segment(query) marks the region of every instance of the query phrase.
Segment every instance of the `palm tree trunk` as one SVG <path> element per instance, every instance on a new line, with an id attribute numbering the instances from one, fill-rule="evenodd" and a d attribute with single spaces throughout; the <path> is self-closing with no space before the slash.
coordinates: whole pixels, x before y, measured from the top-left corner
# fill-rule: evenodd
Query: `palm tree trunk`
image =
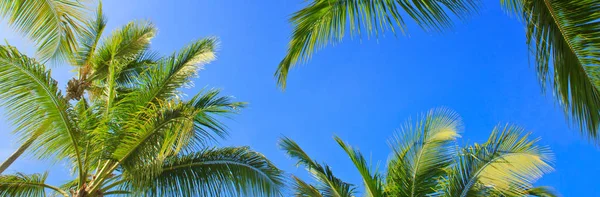
<path id="1" fill-rule="evenodd" d="M 0 165 L 0 174 L 2 174 L 18 157 L 35 141 L 39 135 L 33 135 L 23 144 L 9 157 Z"/>

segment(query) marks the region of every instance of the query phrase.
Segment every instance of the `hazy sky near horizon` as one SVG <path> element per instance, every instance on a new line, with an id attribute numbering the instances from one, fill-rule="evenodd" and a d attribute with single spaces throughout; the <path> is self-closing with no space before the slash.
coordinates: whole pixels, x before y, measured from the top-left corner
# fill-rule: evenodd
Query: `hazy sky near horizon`
<path id="1" fill-rule="evenodd" d="M 133 1 L 104 0 L 103 5 L 109 23 L 103 36 L 133 20 L 150 20 L 160 29 L 152 44 L 152 49 L 164 55 L 170 54 L 196 39 L 216 35 L 221 41 L 216 61 L 205 66 L 193 88 L 184 90 L 185 94 L 192 95 L 204 87 L 222 89 L 224 95 L 234 95 L 236 100 L 249 102 L 249 106 L 231 119 L 226 121 L 231 135 L 221 145 L 249 146 L 264 154 L 283 170 L 308 178 L 304 169 L 294 167 L 295 162 L 278 149 L 277 142 L 283 135 L 294 139 L 316 160 L 329 164 L 335 173 L 344 180 L 363 187 L 360 178 L 352 163 L 332 138 L 337 135 L 360 150 L 383 168 L 390 152 L 387 142 L 404 121 L 432 108 L 443 106 L 454 110 L 460 114 L 464 123 L 460 144 L 483 143 L 495 125 L 508 123 L 518 124 L 542 139 L 539 143 L 550 147 L 555 155 L 555 171 L 545 176 L 536 185 L 554 186 L 563 196 L 600 196 L 600 189 L 595 180 L 600 174 L 600 149 L 580 135 L 578 130 L 570 126 L 550 93 L 542 94 L 525 42 L 524 26 L 501 10 L 498 0 L 485 1 L 479 13 L 444 33 L 428 33 L 409 23 L 409 36 L 386 34 L 377 39 L 364 37 L 346 38 L 343 43 L 327 47 L 315 54 L 310 62 L 290 71 L 286 92 L 278 89 L 273 73 L 286 51 L 292 26 L 287 22 L 290 15 L 303 6 L 303 0 L 227 1 L 192 0 L 178 1 L 139 0 Z M 50 170 L 50 183 L 58 184 L 70 175 L 62 162 L 38 161 L 31 158 L 21 158 L 7 171 L 40 172 Z M 4 114 L 0 116 L 0 159 L 8 157 L 18 145 Z M 0 26 L 0 38 L 33 55 L 33 45 L 2 22 Z M 53 66 L 53 75 L 63 88 L 73 75 L 67 65 Z"/>

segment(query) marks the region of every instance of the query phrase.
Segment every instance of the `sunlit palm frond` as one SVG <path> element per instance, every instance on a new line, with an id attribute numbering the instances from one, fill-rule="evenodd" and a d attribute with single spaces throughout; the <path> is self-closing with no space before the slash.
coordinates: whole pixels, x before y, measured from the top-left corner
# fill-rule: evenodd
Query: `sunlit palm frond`
<path id="1" fill-rule="evenodd" d="M 214 139 L 213 136 L 224 137 L 227 135 L 226 127 L 214 116 L 226 116 L 236 113 L 247 104 L 244 102 L 232 102 L 232 97 L 224 96 L 220 96 L 220 90 L 216 89 L 212 89 L 206 91 L 202 90 L 187 103 L 197 110 L 197 114 L 194 118 L 194 127 L 198 135 L 203 139 Z M 198 142 L 202 142 L 204 140 L 195 140 Z"/>
<path id="2" fill-rule="evenodd" d="M 118 161 L 123 168 L 131 172 L 139 170 L 138 166 L 142 165 L 151 165 L 147 162 L 152 161 L 156 162 L 154 170 L 144 169 L 143 174 L 148 176 L 152 176 L 160 171 L 161 160 L 171 155 L 177 154 L 187 143 L 195 137 L 193 128 L 194 124 L 195 110 L 187 105 L 179 102 L 169 102 L 138 112 L 144 115 L 131 114 L 135 117 L 141 117 L 138 119 L 131 119 L 123 125 L 122 129 L 116 132 L 118 134 L 106 140 L 112 144 L 117 143 L 111 157 Z"/>
<path id="3" fill-rule="evenodd" d="M 106 26 L 107 21 L 103 14 L 101 1 L 97 8 L 95 21 L 94 19 L 86 23 L 86 30 L 80 35 L 79 39 L 80 45 L 77 49 L 77 52 L 74 58 L 73 65 L 83 67 L 91 67 L 85 69 L 91 69 L 93 57 L 100 43 L 101 37 L 104 30 Z M 84 75 L 91 70 L 85 70 L 79 73 L 80 75 Z"/>
<path id="4" fill-rule="evenodd" d="M 76 160 L 81 167 L 79 140 L 80 138 L 80 133 L 73 124 L 73 121 L 68 112 L 70 109 L 70 105 L 63 97 L 58 89 L 57 82 L 51 78 L 50 72 L 41 64 L 27 57 L 19 52 L 16 48 L 9 46 L 0 46 L 0 100 L 2 105 L 6 107 L 9 119 L 15 126 L 15 131 L 22 136 L 29 136 L 38 135 L 33 132 L 43 129 L 44 131 L 33 146 L 38 156 L 45 157 L 55 156 L 56 160 L 61 160 L 68 157 Z"/>
<path id="5" fill-rule="evenodd" d="M 555 95 L 567 115 L 573 118 L 584 134 L 592 139 L 598 139 L 598 130 L 600 126 L 600 70 L 598 66 L 600 57 L 600 4 L 594 0 L 501 0 L 504 7 L 523 19 L 527 30 L 527 41 L 534 57 L 539 79 L 542 85 L 551 84 Z"/>
<path id="6" fill-rule="evenodd" d="M 462 124 L 459 116 L 455 112 L 443 108 L 432 110 L 422 116 L 414 123 L 409 119 L 400 130 L 399 136 L 395 137 L 392 143 L 393 154 L 389 162 L 386 183 L 386 191 L 394 196 L 425 196 L 434 192 L 434 189 L 437 184 L 437 179 L 445 174 L 444 168 L 448 167 L 453 161 L 456 154 L 455 141 L 459 134 Z"/>
<path id="7" fill-rule="evenodd" d="M 294 180 L 294 196 L 299 197 L 324 197 L 316 187 L 305 182 L 299 178 L 295 176 L 291 176 Z"/>
<path id="8" fill-rule="evenodd" d="M 294 28 L 285 58 L 281 61 L 275 74 L 279 86 L 285 88 L 289 69 L 299 62 L 308 60 L 314 52 L 330 43 L 340 42 L 343 38 L 348 27 L 351 34 L 365 32 L 370 36 L 382 33 L 389 28 L 394 34 L 397 28 L 404 33 L 406 29 L 403 14 L 407 14 L 422 27 L 427 30 L 440 30 L 450 26 L 452 14 L 462 18 L 477 9 L 476 0 L 447 0 L 437 1 L 433 0 L 415 1 L 369 0 L 313 0 L 309 5 L 293 14 L 290 20 Z"/>
<path id="9" fill-rule="evenodd" d="M 365 197 L 384 197 L 384 182 L 380 174 L 376 171 L 371 171 L 369 165 L 366 161 L 364 157 L 358 150 L 354 150 L 351 146 L 343 142 L 339 137 L 335 137 L 335 139 L 338 143 L 344 150 L 350 158 L 360 173 L 364 183 L 365 187 Z"/>
<path id="10" fill-rule="evenodd" d="M 526 193 L 523 188 L 531 188 L 533 183 L 544 174 L 552 170 L 552 168 L 549 163 L 552 159 L 552 155 L 547 148 L 535 145 L 536 140 L 529 140 L 528 135 L 522 135 L 523 130 L 517 127 L 511 126 L 507 126 L 503 128 L 495 128 L 487 142 L 483 144 L 476 144 L 464 150 L 459 157 L 449 174 L 445 184 L 443 192 L 444 196 L 463 197 L 469 196 L 475 192 L 477 185 L 487 187 L 510 196 L 522 196 Z"/>
<path id="11" fill-rule="evenodd" d="M 299 145 L 292 140 L 288 138 L 284 138 L 280 140 L 279 146 L 291 157 L 298 160 L 297 165 L 304 165 L 307 169 L 319 183 L 317 188 L 324 196 L 339 197 L 350 197 L 354 195 L 355 191 L 355 187 L 351 184 L 345 182 L 340 179 L 334 175 L 329 166 L 323 166 L 310 158 L 300 147 Z"/>
<path id="12" fill-rule="evenodd" d="M 253 151 L 246 147 L 229 147 L 227 148 L 216 148 L 203 150 L 193 154 L 176 156 L 167 158 L 164 162 L 161 173 L 149 183 L 140 185 L 148 196 L 218 196 L 222 195 L 241 196 L 277 196 L 281 195 L 280 191 L 284 186 L 283 172 L 278 169 L 261 154 Z"/>
<path id="13" fill-rule="evenodd" d="M 135 22 L 131 22 L 119 29 L 113 32 L 110 36 L 103 40 L 101 45 L 96 49 L 96 53 L 93 57 L 93 72 L 91 78 L 94 80 L 103 80 L 109 77 L 110 69 L 113 68 L 119 74 L 130 62 L 134 61 L 148 49 L 152 38 L 156 35 L 156 28 L 152 23 L 143 21 L 137 21 Z"/>
<path id="14" fill-rule="evenodd" d="M 167 98 L 179 98 L 180 94 L 176 89 L 191 85 L 191 78 L 195 77 L 201 66 L 215 59 L 215 50 L 217 46 L 217 38 L 205 38 L 197 41 L 186 47 L 177 53 L 162 59 L 158 62 L 156 66 L 141 74 L 137 80 L 139 87 L 130 98 L 135 102 L 143 106 Z"/>
<path id="15" fill-rule="evenodd" d="M 26 35 L 35 42 L 38 47 L 37 53 L 42 60 L 47 60 L 52 58 L 65 59 L 71 55 L 76 51 L 78 34 L 85 31 L 84 24 L 87 20 L 87 12 L 84 5 L 80 1 L 72 0 L 11 0 L 0 2 L 0 15 L 8 19 L 9 24 L 16 28 L 20 32 Z"/>
<path id="16" fill-rule="evenodd" d="M 47 173 L 41 174 L 36 174 L 28 175 L 20 173 L 12 175 L 0 175 L 0 196 L 46 196 L 45 189 L 49 189 L 54 191 L 63 196 L 68 197 L 69 195 L 64 191 L 59 188 L 49 185 L 45 183 L 47 177 Z"/>

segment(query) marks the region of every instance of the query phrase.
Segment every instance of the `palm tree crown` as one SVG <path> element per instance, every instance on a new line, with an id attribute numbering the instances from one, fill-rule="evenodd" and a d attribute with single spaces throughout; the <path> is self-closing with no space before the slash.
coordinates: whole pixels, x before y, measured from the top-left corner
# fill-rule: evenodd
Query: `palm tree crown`
<path id="1" fill-rule="evenodd" d="M 528 140 L 529 134 L 522 135 L 522 129 L 514 126 L 495 127 L 487 142 L 462 148 L 457 147 L 456 139 L 460 136 L 461 122 L 457 114 L 445 109 L 432 110 L 413 123 L 408 121 L 391 141 L 393 151 L 388 162 L 386 172 L 383 174 L 371 168 L 362 154 L 339 138 L 335 136 L 337 142 L 347 154 L 361 175 L 364 186 L 364 196 L 374 197 L 393 196 L 439 196 L 443 197 L 492 196 L 555 196 L 551 189 L 546 187 L 533 187 L 533 183 L 544 174 L 552 170 L 550 163 L 553 156 L 548 149 L 535 144 L 536 140 Z M 316 180 L 316 184 L 310 184 L 294 176 L 295 196 L 350 197 L 356 195 L 357 188 L 352 184 L 343 181 L 334 175 L 330 167 L 312 160 L 295 142 L 288 138 L 283 138 L 280 144 L 281 148 L 291 157 L 298 160 L 298 164 L 306 167 Z"/>
<path id="2" fill-rule="evenodd" d="M 277 196 L 284 182 L 281 171 L 261 154 L 244 147 L 211 147 L 215 141 L 227 135 L 225 127 L 216 117 L 235 113 L 246 104 L 232 101 L 230 97 L 219 96 L 219 90 L 202 90 L 188 100 L 183 99 L 179 89 L 190 85 L 201 66 L 214 60 L 217 38 L 206 38 L 195 41 L 172 55 L 160 58 L 149 50 L 150 41 L 157 29 L 149 22 L 131 22 L 101 41 L 105 23 L 100 5 L 96 19 L 88 22 L 86 33 L 80 35 L 81 44 L 71 62 L 77 67 L 78 76 L 69 82 L 66 96 L 59 91 L 57 82 L 51 78 L 49 70 L 42 64 L 22 54 L 13 46 L 0 46 L 0 102 L 7 109 L 11 121 L 15 124 L 17 133 L 24 139 L 32 139 L 28 151 L 41 158 L 65 161 L 69 163 L 75 176 L 73 180 L 61 186 L 53 186 L 46 183 L 47 173 L 29 175 L 20 173 L 0 176 L 0 196 L 44 196 L 47 190 L 63 196 L 99 196 L 124 194 L 144 196 L 201 196 L 234 195 Z"/>

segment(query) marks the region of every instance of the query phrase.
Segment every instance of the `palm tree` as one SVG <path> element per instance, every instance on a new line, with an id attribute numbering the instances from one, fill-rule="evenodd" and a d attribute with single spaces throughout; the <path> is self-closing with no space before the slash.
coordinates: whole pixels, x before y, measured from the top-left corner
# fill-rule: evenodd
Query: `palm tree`
<path id="1" fill-rule="evenodd" d="M 0 196 L 45 196 L 47 191 L 62 196 L 102 196 L 123 194 L 145 196 L 196 196 L 237 195 L 270 196 L 278 195 L 283 185 L 282 172 L 271 163 L 265 156 L 246 147 L 212 147 L 216 140 L 227 135 L 226 128 L 215 116 L 227 116 L 236 112 L 246 104 L 232 101 L 230 97 L 219 96 L 219 90 L 202 90 L 188 100 L 184 100 L 179 88 L 189 87 L 201 66 L 214 60 L 217 38 L 200 39 L 167 57 L 159 58 L 149 51 L 149 44 L 156 31 L 152 23 L 140 22 L 127 24 L 100 42 L 100 38 L 105 22 L 99 7 L 97 20 L 88 23 L 89 34 L 84 34 L 78 52 L 73 61 L 79 76 L 71 81 L 65 97 L 59 90 L 57 82 L 50 77 L 50 71 L 42 64 L 22 54 L 13 46 L 0 46 L 0 99 L 16 129 L 16 133 L 23 139 L 33 139 L 27 151 L 40 158 L 67 162 L 74 175 L 73 180 L 60 186 L 54 186 L 45 182 L 48 173 L 28 174 L 19 173 L 0 176 Z"/>
<path id="2" fill-rule="evenodd" d="M 361 175 L 364 186 L 364 196 L 376 197 L 389 196 L 450 196 L 454 197 L 477 196 L 555 196 L 551 189 L 546 187 L 533 187 L 533 183 L 544 174 L 552 170 L 550 163 L 552 155 L 548 149 L 534 144 L 538 140 L 528 140 L 529 134 L 522 135 L 522 129 L 512 126 L 496 127 L 486 142 L 459 149 L 456 142 L 461 126 L 460 117 L 455 113 L 444 109 L 430 110 L 414 123 L 409 121 L 404 124 L 398 135 L 391 140 L 392 151 L 385 174 L 371 168 L 362 154 L 336 136 L 336 141 L 347 154 Z M 325 164 L 320 164 L 308 156 L 297 143 L 288 138 L 283 138 L 279 145 L 291 157 L 298 160 L 297 165 L 304 165 L 316 180 L 316 184 L 310 184 L 294 176 L 295 186 L 295 196 L 328 197 L 346 197 L 355 196 L 357 188 L 352 184 L 345 182 L 334 175 L 330 167 Z"/>
<path id="3" fill-rule="evenodd" d="M 600 126 L 600 69 L 598 69 L 600 53 L 600 4 L 594 0 L 499 0 L 504 8 L 522 18 L 526 26 L 527 42 L 535 59 L 536 71 L 543 89 L 550 86 L 567 116 L 572 118 L 585 135 L 594 140 L 599 140 L 598 130 Z M 314 52 L 330 43 L 339 43 L 345 35 L 346 27 L 353 34 L 365 33 L 376 36 L 389 29 L 395 34 L 397 28 L 403 33 L 407 30 L 402 15 L 402 10 L 422 27 L 426 30 L 441 30 L 451 26 L 450 12 L 461 19 L 476 11 L 478 2 L 474 0 L 433 0 L 411 1 L 389 0 L 314 0 L 304 8 L 293 14 L 290 20 L 294 27 L 286 55 L 279 65 L 275 74 L 280 87 L 285 88 L 287 76 L 290 68 L 302 61 L 306 62 Z"/>
<path id="4" fill-rule="evenodd" d="M 37 52 L 39 57 L 43 60 L 55 59 L 62 60 L 66 59 L 76 51 L 77 43 L 77 36 L 84 32 L 85 23 L 88 19 L 86 6 L 80 0 L 45 0 L 41 1 L 25 0 L 8 0 L 6 1 L 0 1 L 0 15 L 7 19 L 8 23 L 20 32 L 34 41 L 38 47 Z"/>

